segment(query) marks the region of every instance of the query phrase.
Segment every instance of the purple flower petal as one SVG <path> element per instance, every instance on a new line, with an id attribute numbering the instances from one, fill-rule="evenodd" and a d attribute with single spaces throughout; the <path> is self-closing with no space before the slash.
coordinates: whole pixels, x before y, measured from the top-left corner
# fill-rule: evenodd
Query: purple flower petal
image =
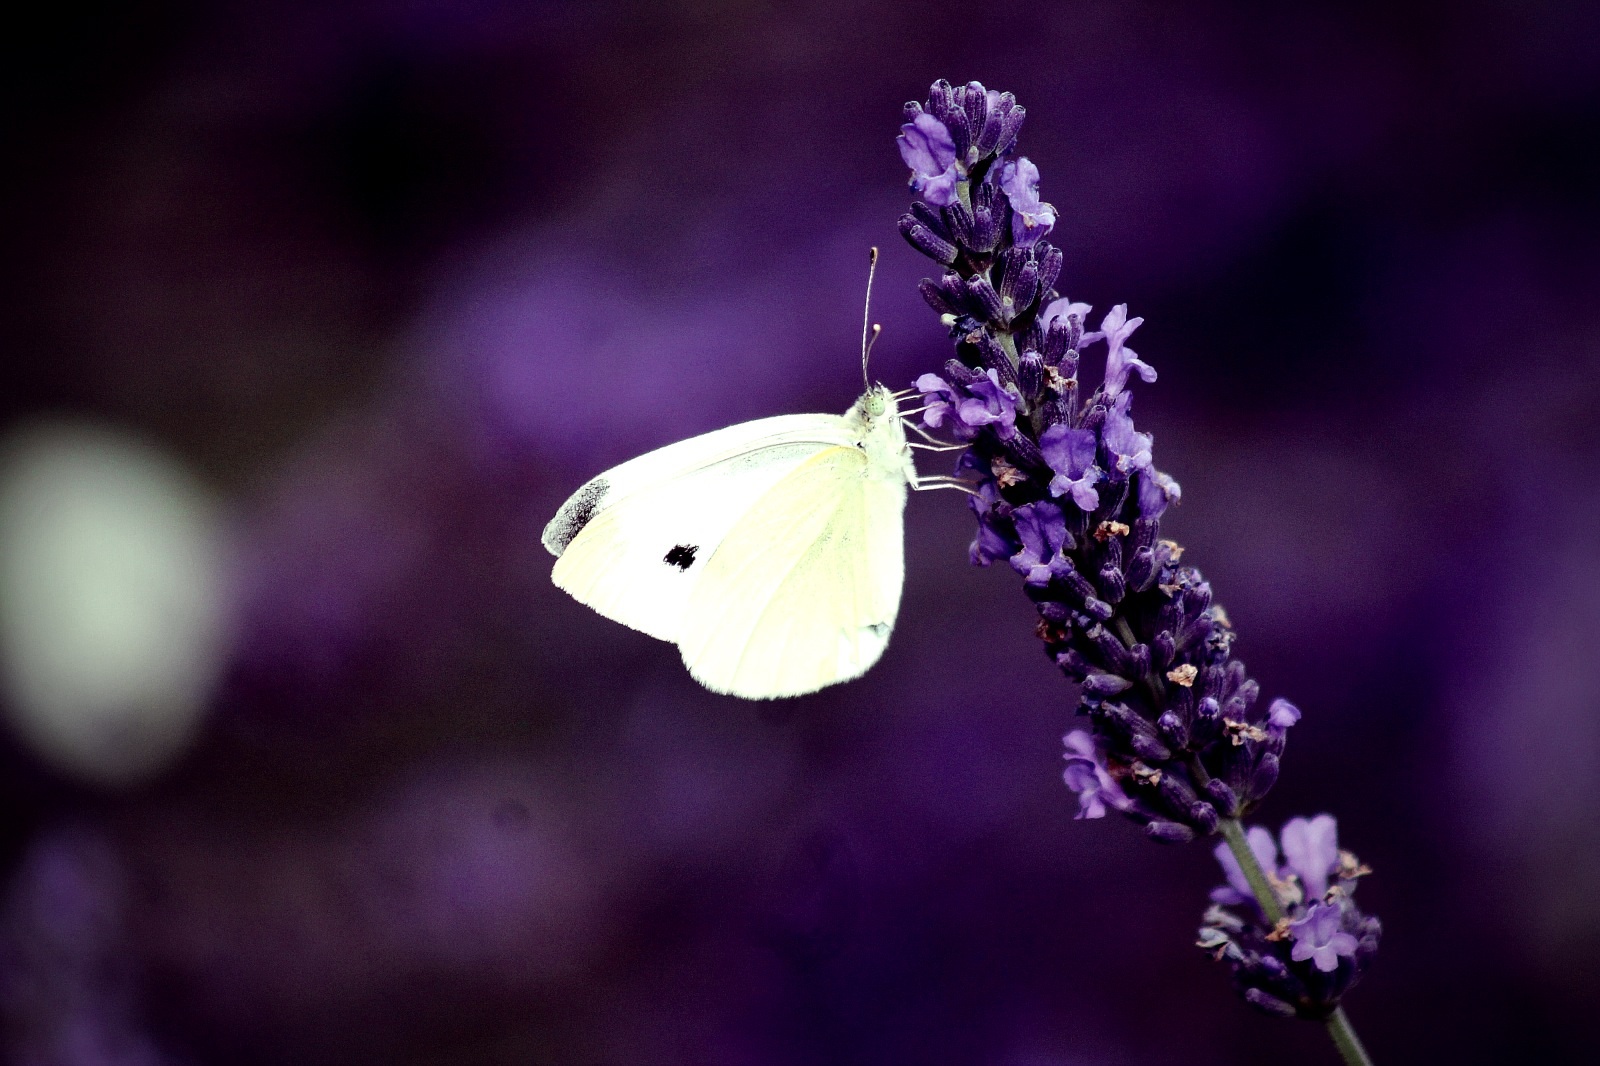
<path id="1" fill-rule="evenodd" d="M 1337 904 L 1319 903 L 1313 905 L 1299 921 L 1291 923 L 1288 929 L 1296 941 L 1290 956 L 1295 961 L 1311 960 L 1319 971 L 1330 972 L 1336 969 L 1339 956 L 1353 956 L 1358 942 L 1353 935 L 1341 930 L 1342 912 Z"/>
<path id="2" fill-rule="evenodd" d="M 1100 331 L 1090 336 L 1105 339 L 1108 346 L 1104 389 L 1106 397 L 1116 397 L 1125 387 L 1129 371 L 1137 371 L 1143 382 L 1152 383 L 1158 378 L 1155 369 L 1142 361 L 1132 350 L 1124 347 L 1125 341 L 1143 322 L 1142 318 L 1127 318 L 1127 304 L 1119 304 L 1112 308 L 1102 322 Z"/>
<path id="3" fill-rule="evenodd" d="M 960 398 L 954 387 L 936 374 L 925 373 L 916 380 L 915 387 L 922 393 L 925 405 L 922 415 L 924 425 L 929 428 L 939 429 L 953 414 Z"/>
<path id="4" fill-rule="evenodd" d="M 1283 826 L 1280 836 L 1287 870 L 1298 875 L 1308 899 L 1318 899 L 1326 893 L 1330 875 L 1339 863 L 1336 820 L 1331 815 L 1323 814 L 1311 819 L 1293 818 Z"/>
<path id="5" fill-rule="evenodd" d="M 1254 900 L 1253 892 L 1241 866 L 1225 842 L 1216 846 L 1213 853 L 1224 871 L 1228 884 L 1214 889 L 1211 894 L 1212 901 L 1226 906 L 1235 905 Z M 1278 847 L 1271 832 L 1264 827 L 1256 826 L 1248 829 L 1247 840 L 1252 852 L 1264 870 L 1277 869 Z"/>
<path id="6" fill-rule="evenodd" d="M 1014 434 L 1015 413 L 1021 398 L 1007 385 L 1002 385 L 995 370 L 989 369 L 984 377 L 977 379 L 965 387 L 969 397 L 958 404 L 956 414 L 961 423 L 975 430 L 985 425 L 993 425 L 1002 440 L 1010 439 Z"/>
<path id="7" fill-rule="evenodd" d="M 1181 487 L 1174 479 L 1152 467 L 1140 476 L 1138 492 L 1138 504 L 1141 518 L 1159 518 L 1171 503 L 1179 502 L 1181 495 Z"/>
<path id="8" fill-rule="evenodd" d="M 1150 435 L 1136 432 L 1129 410 L 1132 397 L 1130 393 L 1122 393 L 1116 397 L 1104 421 L 1102 432 L 1104 442 L 1109 452 L 1115 457 L 1114 466 L 1119 473 L 1126 474 L 1151 469 L 1153 439 Z"/>
<path id="9" fill-rule="evenodd" d="M 1031 246 L 1049 233 L 1056 220 L 1056 213 L 1053 206 L 1040 200 L 1038 193 L 1040 174 L 1035 164 L 1024 157 L 1015 161 L 1008 160 L 1001 166 L 999 183 L 1013 210 L 1012 223 L 1014 244 L 1020 247 Z"/>
<path id="10" fill-rule="evenodd" d="M 979 483 L 975 495 L 968 498 L 968 505 L 978 519 L 978 528 L 976 536 L 969 548 L 969 559 L 973 565 L 988 566 L 994 561 L 1008 559 L 1017 553 L 1019 546 L 996 522 L 1001 517 L 996 508 L 1002 502 L 996 483 L 990 479 Z M 968 465 L 966 461 L 968 454 L 963 456 L 963 466 Z"/>
<path id="11" fill-rule="evenodd" d="M 1287 700 L 1279 698 L 1273 701 L 1269 708 L 1267 720 L 1267 726 L 1268 730 L 1281 738 L 1286 731 L 1300 720 L 1302 713 L 1298 708 Z"/>
<path id="12" fill-rule="evenodd" d="M 904 162 L 913 172 L 910 186 L 931 205 L 940 207 L 949 205 L 955 198 L 955 186 L 960 176 L 957 170 L 955 146 L 947 127 L 932 115 L 924 112 L 916 115 L 912 122 L 903 125 L 897 143 Z"/>
<path id="13" fill-rule="evenodd" d="M 1066 534 L 1065 518 L 1059 506 L 1049 501 L 1042 500 L 1015 508 L 1012 517 L 1022 547 L 1010 560 L 1013 568 L 1025 577 L 1030 585 L 1048 585 L 1051 573 L 1049 564 L 1064 542 Z"/>
<path id="14" fill-rule="evenodd" d="M 1084 730 L 1074 730 L 1063 737 L 1067 765 L 1062 776 L 1068 787 L 1078 794 L 1080 806 L 1076 819 L 1091 819 L 1103 817 L 1108 807 L 1122 811 L 1132 809 L 1133 802 L 1106 769 L 1103 756 L 1094 738 Z"/>
<path id="15" fill-rule="evenodd" d="M 1070 496 L 1078 507 L 1090 513 L 1098 507 L 1099 501 L 1094 486 L 1104 475 L 1094 463 L 1097 451 L 1096 437 L 1092 430 L 1071 428 L 1065 424 L 1058 424 L 1046 430 L 1039 440 L 1041 452 L 1055 475 L 1051 480 L 1050 489 L 1053 496 Z"/>

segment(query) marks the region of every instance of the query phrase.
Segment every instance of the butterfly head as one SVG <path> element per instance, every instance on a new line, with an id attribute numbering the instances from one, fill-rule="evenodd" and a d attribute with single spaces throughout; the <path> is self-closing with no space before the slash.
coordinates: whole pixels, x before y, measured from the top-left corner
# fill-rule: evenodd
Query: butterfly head
<path id="1" fill-rule="evenodd" d="M 892 392 L 881 383 L 869 387 L 858 399 L 850 413 L 870 427 L 884 420 L 886 416 L 898 418 L 898 404 Z"/>

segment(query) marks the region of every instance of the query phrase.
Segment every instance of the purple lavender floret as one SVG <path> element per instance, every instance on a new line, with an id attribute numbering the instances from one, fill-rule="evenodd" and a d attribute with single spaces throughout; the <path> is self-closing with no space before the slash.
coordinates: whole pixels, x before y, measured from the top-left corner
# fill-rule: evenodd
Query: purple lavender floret
<path id="1" fill-rule="evenodd" d="M 1309 908 L 1304 916 L 1290 925 L 1289 930 L 1295 942 L 1290 957 L 1295 961 L 1311 960 L 1318 970 L 1327 973 L 1335 970 L 1341 957 L 1354 957 L 1358 943 L 1356 937 L 1342 928 L 1341 911 L 1336 903 L 1316 903 Z"/>
<path id="2" fill-rule="evenodd" d="M 1052 496 L 1068 496 L 1083 511 L 1092 512 L 1099 507 L 1099 498 L 1093 487 L 1105 476 L 1095 462 L 1098 452 L 1098 438 L 1092 430 L 1071 427 L 1064 423 L 1049 427 L 1040 437 L 1040 449 L 1053 474 L 1049 487 Z"/>
<path id="3" fill-rule="evenodd" d="M 1107 397 L 1117 397 L 1125 387 L 1129 373 L 1135 371 L 1146 384 L 1153 383 L 1158 379 L 1155 369 L 1141 360 L 1124 342 L 1143 322 L 1142 318 L 1127 318 L 1127 305 L 1119 304 L 1103 319 L 1100 330 L 1085 336 L 1085 341 L 1104 340 L 1107 345 L 1106 370 L 1103 388 Z"/>
<path id="4" fill-rule="evenodd" d="M 1226 906 L 1236 906 L 1253 900 L 1251 889 L 1238 860 L 1225 842 L 1216 846 L 1214 854 L 1223 869 L 1228 883 L 1213 890 L 1210 897 L 1213 902 Z M 1258 826 L 1250 828 L 1247 834 L 1247 841 L 1252 852 L 1264 870 L 1276 870 L 1278 862 L 1278 845 L 1270 831 Z"/>
<path id="5" fill-rule="evenodd" d="M 1211 891 L 1212 906 L 1206 913 L 1197 944 L 1229 967 L 1236 990 L 1248 1002 L 1269 1014 L 1325 1019 L 1374 961 L 1381 935 L 1381 923 L 1360 911 L 1353 899 L 1358 880 L 1369 872 L 1351 853 L 1338 850 L 1336 821 L 1326 813 L 1311 819 L 1291 818 L 1276 839 L 1263 827 L 1252 827 L 1247 834 L 1251 850 L 1267 875 L 1285 917 L 1273 923 L 1265 918 L 1237 861 L 1224 843 L 1215 851 L 1228 883 Z M 1284 863 L 1278 864 L 1281 843 Z"/>
<path id="6" fill-rule="evenodd" d="M 1031 246 L 1050 232 L 1056 220 L 1056 211 L 1052 205 L 1041 200 L 1038 193 L 1039 172 L 1035 164 L 1024 157 L 1017 160 L 1007 160 L 998 169 L 1000 186 L 1012 208 L 1012 232 L 1014 244 L 1020 247 Z"/>
<path id="7" fill-rule="evenodd" d="M 1160 536 L 1160 520 L 1181 495 L 1179 483 L 1155 466 L 1153 437 L 1134 426 L 1132 383 L 1154 383 L 1157 372 L 1127 345 L 1141 321 L 1119 303 L 1089 332 L 1089 305 L 1066 298 L 1056 288 L 1064 257 L 1047 239 L 1056 211 L 1039 198 L 1039 170 L 1016 150 L 1023 110 L 1008 93 L 938 81 L 925 102 L 908 104 L 899 146 L 921 196 L 899 223 L 907 241 L 941 267 L 919 287 L 954 341 L 956 359 L 918 380 L 926 424 L 968 445 L 957 470 L 971 476 L 978 530 L 969 554 L 979 566 L 1006 559 L 1019 574 L 1040 618 L 1038 632 L 1051 659 L 1082 688 L 1078 704 L 1101 756 L 1093 774 L 1081 765 L 1066 776 L 1086 812 L 1115 808 L 1141 824 L 1156 841 L 1181 842 L 1214 832 L 1222 819 L 1238 819 L 1255 808 L 1276 780 L 1288 729 L 1299 713 L 1280 701 L 1267 708 L 1258 703 L 1259 688 L 1233 654 L 1234 630 L 1198 569 L 1180 562 L 1182 547 Z M 1123 801 L 1107 803 L 1101 773 L 1116 784 Z M 1101 368 L 1097 385 L 1085 385 L 1079 372 Z"/>
<path id="8" fill-rule="evenodd" d="M 1079 797 L 1080 810 L 1075 819 L 1094 819 L 1103 817 L 1108 807 L 1120 810 L 1126 809 L 1130 801 L 1106 767 L 1103 753 L 1093 737 L 1085 731 L 1075 730 L 1064 736 L 1066 766 L 1063 775 L 1065 782 Z"/>
<path id="9" fill-rule="evenodd" d="M 912 171 L 911 187 L 931 205 L 943 207 L 952 201 L 958 176 L 955 147 L 946 126 L 930 114 L 919 113 L 904 125 L 897 141 L 902 159 Z"/>

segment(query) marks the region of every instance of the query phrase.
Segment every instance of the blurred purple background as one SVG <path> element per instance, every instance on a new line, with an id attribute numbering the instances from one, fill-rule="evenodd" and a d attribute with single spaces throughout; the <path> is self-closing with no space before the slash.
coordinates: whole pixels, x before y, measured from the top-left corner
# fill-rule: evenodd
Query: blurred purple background
<path id="1" fill-rule="evenodd" d="M 845 410 L 860 388 L 856 355 L 866 247 L 881 245 L 874 375 L 899 387 L 948 357 L 945 335 L 914 290 L 927 268 L 894 231 L 909 194 L 893 142 L 902 105 L 940 76 L 1013 90 L 1030 112 L 1022 147 L 1040 165 L 1071 297 L 1145 316 L 1137 348 L 1161 373 L 1136 404 L 1185 500 L 1164 526 L 1215 584 L 1263 690 L 1304 708 L 1264 821 L 1329 810 L 1374 875 L 1361 899 L 1387 926 L 1381 959 L 1347 1006 L 1379 1062 L 1598 1061 L 1600 911 L 1600 7 L 1476 2 L 1313 8 L 1106 2 L 978 5 L 261 1 L 57 6 L 7 46 L 4 431 L 63 415 L 155 446 L 208 489 L 223 514 L 231 637 L 192 745 L 141 783 L 112 788 L 61 768 L 13 729 L 0 744 L 0 987 L 10 1061 L 33 1064 L 913 1063 L 1089 1064 L 1334 1062 L 1320 1029 L 1256 1017 L 1192 940 L 1217 872 L 1207 846 L 1162 850 L 1121 821 L 1077 822 L 1059 768 L 1075 695 L 1040 653 L 1017 578 L 965 564 L 972 520 L 954 493 L 910 501 L 906 595 L 891 649 L 866 679 L 794 701 L 757 706 L 706 693 L 686 676 L 673 648 L 603 620 L 552 588 L 538 532 L 566 494 L 603 467 L 682 436 L 769 413 Z"/>

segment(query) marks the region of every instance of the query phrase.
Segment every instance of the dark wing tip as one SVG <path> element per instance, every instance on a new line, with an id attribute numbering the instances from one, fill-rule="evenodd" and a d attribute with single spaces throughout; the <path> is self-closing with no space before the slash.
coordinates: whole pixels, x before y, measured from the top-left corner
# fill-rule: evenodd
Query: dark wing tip
<path id="1" fill-rule="evenodd" d="M 543 531 L 542 544 L 554 555 L 559 557 L 595 515 L 610 486 L 603 477 L 597 477 L 584 485 L 565 502 Z"/>

